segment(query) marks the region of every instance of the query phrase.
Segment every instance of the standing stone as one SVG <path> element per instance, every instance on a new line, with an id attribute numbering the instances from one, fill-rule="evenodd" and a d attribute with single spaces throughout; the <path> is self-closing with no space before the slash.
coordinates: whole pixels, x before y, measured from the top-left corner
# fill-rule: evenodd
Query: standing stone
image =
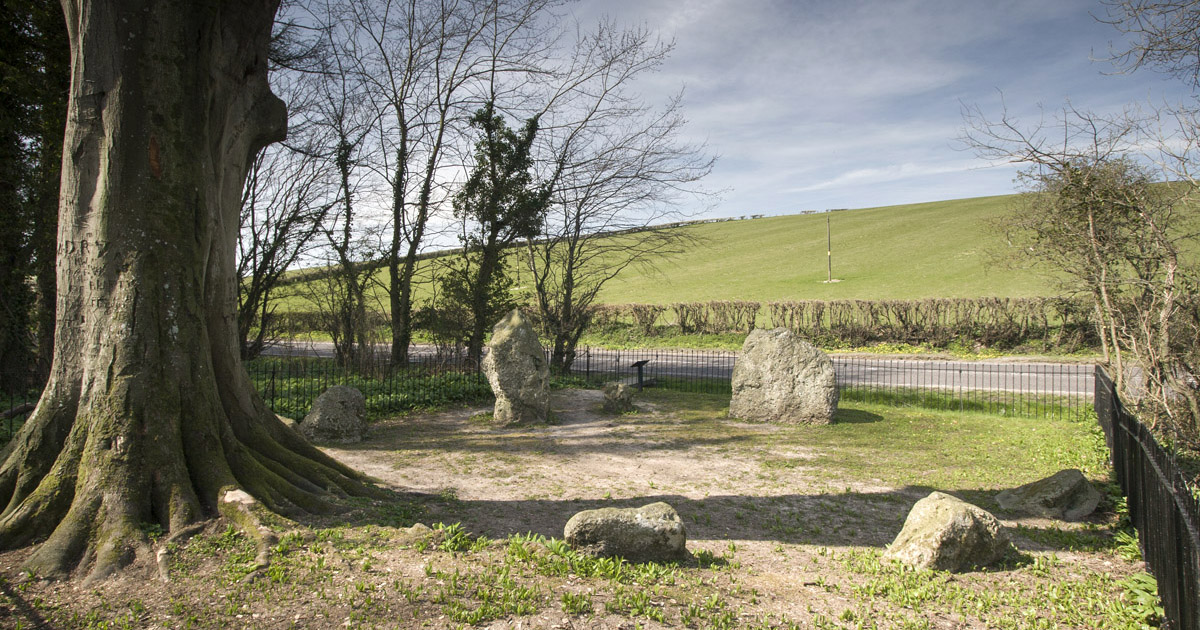
<path id="1" fill-rule="evenodd" d="M 549 415 L 549 367 L 536 333 L 520 309 L 514 309 L 495 325 L 488 352 L 482 362 L 482 367 L 496 398 L 494 409 L 494 419 L 501 424 L 518 423 L 545 422 Z"/>
<path id="2" fill-rule="evenodd" d="M 619 382 L 609 382 L 604 385 L 602 389 L 604 399 L 603 410 L 609 413 L 627 413 L 637 410 L 633 403 L 633 387 L 625 383 Z"/>
<path id="3" fill-rule="evenodd" d="M 605 557 L 619 556 L 631 562 L 664 561 L 680 560 L 686 557 L 686 532 L 678 513 L 669 505 L 661 501 L 638 508 L 604 508 L 579 512 L 570 518 L 564 529 L 564 540 L 575 550 L 591 555 Z"/>
<path id="4" fill-rule="evenodd" d="M 365 396 L 358 390 L 351 387 L 338 385 L 329 388 L 318 397 L 310 410 L 298 427 L 299 432 L 310 440 L 318 442 L 339 442 L 346 443 L 362 441 L 367 431 Z"/>
<path id="5" fill-rule="evenodd" d="M 1102 498 L 1101 493 L 1095 489 L 1079 470 L 1067 468 L 1049 477 L 997 494 L 996 500 L 1002 509 L 1017 512 L 1023 512 L 1044 517 L 1069 521 L 1079 521 L 1091 514 L 1097 507 Z"/>
<path id="6" fill-rule="evenodd" d="M 990 565 L 1006 557 L 1012 549 L 1009 539 L 996 518 L 983 509 L 941 492 L 934 492 L 913 506 L 900 533 L 884 555 L 885 559 L 892 559 L 914 568 L 957 572 Z"/>
<path id="7" fill-rule="evenodd" d="M 782 327 L 772 330 L 756 329 L 749 334 L 734 367 L 732 378 L 732 398 L 729 411 L 730 416 L 746 420 L 802 424 L 831 424 L 837 407 L 838 396 L 833 363 L 825 353 Z"/>

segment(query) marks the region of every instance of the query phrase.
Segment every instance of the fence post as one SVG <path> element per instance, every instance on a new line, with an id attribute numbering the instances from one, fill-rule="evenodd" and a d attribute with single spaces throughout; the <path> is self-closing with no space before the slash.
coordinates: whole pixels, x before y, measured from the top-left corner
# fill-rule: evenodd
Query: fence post
<path id="1" fill-rule="evenodd" d="M 957 384 L 958 388 L 958 396 L 957 396 L 960 408 L 960 413 L 964 411 L 965 404 L 963 396 L 963 388 L 962 377 L 963 371 L 960 367 L 958 370 L 958 380 Z"/>
<path id="2" fill-rule="evenodd" d="M 1196 581 L 1200 568 L 1200 509 L 1174 459 L 1158 442 L 1153 433 L 1123 406 L 1112 382 L 1098 365 L 1095 372 L 1094 407 L 1109 446 L 1113 470 L 1127 502 L 1130 521 L 1138 531 L 1146 565 L 1156 579 L 1165 617 L 1163 627 L 1175 630 L 1197 630 L 1200 626 L 1200 584 Z"/>
<path id="3" fill-rule="evenodd" d="M 276 407 L 275 405 L 276 387 L 276 380 L 278 367 L 278 363 L 272 361 L 272 367 L 270 380 L 269 395 L 270 402 L 268 404 L 273 411 Z"/>

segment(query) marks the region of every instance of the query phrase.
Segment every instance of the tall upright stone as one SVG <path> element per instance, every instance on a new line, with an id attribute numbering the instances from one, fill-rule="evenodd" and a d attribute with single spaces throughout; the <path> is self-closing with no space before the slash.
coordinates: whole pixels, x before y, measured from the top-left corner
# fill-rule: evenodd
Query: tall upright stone
<path id="1" fill-rule="evenodd" d="M 482 367 L 495 396 L 494 419 L 501 423 L 520 423 L 545 422 L 549 415 L 549 367 L 535 331 L 520 309 L 514 309 L 495 325 L 488 352 L 482 362 Z"/>
<path id="2" fill-rule="evenodd" d="M 733 417 L 747 420 L 799 424 L 831 424 L 837 408 L 838 394 L 833 363 L 825 353 L 782 327 L 772 330 L 756 329 L 749 334 L 735 365 L 732 377 L 732 396 L 729 413 Z"/>

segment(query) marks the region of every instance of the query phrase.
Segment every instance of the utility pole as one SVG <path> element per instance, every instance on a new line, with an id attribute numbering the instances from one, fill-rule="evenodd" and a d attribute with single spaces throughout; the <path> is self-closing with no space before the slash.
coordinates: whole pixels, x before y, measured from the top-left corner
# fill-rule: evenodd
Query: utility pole
<path id="1" fill-rule="evenodd" d="M 832 283 L 832 263 L 831 230 L 831 216 L 827 211 L 827 283 Z"/>

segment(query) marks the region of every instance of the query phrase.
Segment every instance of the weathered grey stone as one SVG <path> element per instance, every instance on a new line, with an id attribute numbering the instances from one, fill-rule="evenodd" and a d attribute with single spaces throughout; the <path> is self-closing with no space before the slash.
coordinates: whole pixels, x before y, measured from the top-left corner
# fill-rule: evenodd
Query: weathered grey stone
<path id="1" fill-rule="evenodd" d="M 1002 509 L 1017 512 L 1022 512 L 1044 517 L 1069 521 L 1077 521 L 1087 517 L 1096 509 L 1103 495 L 1094 488 L 1078 469 L 1066 469 L 1046 478 L 997 494 L 996 500 Z"/>
<path id="2" fill-rule="evenodd" d="M 686 533 L 683 523 L 674 509 L 666 503 L 658 502 L 638 508 L 604 508 L 579 512 L 566 523 L 563 539 L 573 548 L 587 554 L 606 557 L 619 556 L 631 562 L 662 561 L 680 560 L 686 557 Z"/>
<path id="3" fill-rule="evenodd" d="M 299 432 L 310 440 L 318 442 L 340 442 L 345 443 L 362 441 L 367 432 L 365 399 L 362 393 L 354 388 L 341 385 L 330 387 L 317 398 L 310 411 L 298 425 Z"/>
<path id="4" fill-rule="evenodd" d="M 625 383 L 617 382 L 608 382 L 601 388 L 605 398 L 603 408 L 606 412 L 613 413 L 623 413 L 635 411 L 635 407 L 633 403 L 633 396 L 634 388 Z"/>
<path id="5" fill-rule="evenodd" d="M 958 572 L 990 565 L 1006 557 L 1013 550 L 1007 534 L 994 516 L 978 507 L 941 492 L 934 492 L 913 506 L 900 533 L 883 556 L 888 559 L 893 559 L 915 568 Z"/>
<path id="6" fill-rule="evenodd" d="M 729 410 L 730 416 L 746 420 L 782 423 L 831 424 L 839 402 L 833 363 L 825 353 L 783 328 L 772 330 L 756 329 L 749 334 L 734 367 L 732 378 L 732 397 Z"/>
<path id="7" fill-rule="evenodd" d="M 286 426 L 291 429 L 295 431 L 299 431 L 299 423 L 295 420 L 291 418 L 276 414 L 277 419 Z"/>
<path id="8" fill-rule="evenodd" d="M 493 415 L 496 422 L 505 424 L 514 423 L 546 422 L 550 411 L 549 386 L 549 367 L 535 331 L 519 309 L 515 309 L 495 324 L 488 354 L 483 358 L 482 367 L 496 398 Z"/>
<path id="9" fill-rule="evenodd" d="M 421 523 L 417 523 L 407 528 L 401 528 L 397 531 L 396 542 L 401 545 L 416 545 L 423 542 L 429 545 L 434 545 L 438 544 L 444 540 L 444 531 L 440 530 L 435 530 Z"/>

